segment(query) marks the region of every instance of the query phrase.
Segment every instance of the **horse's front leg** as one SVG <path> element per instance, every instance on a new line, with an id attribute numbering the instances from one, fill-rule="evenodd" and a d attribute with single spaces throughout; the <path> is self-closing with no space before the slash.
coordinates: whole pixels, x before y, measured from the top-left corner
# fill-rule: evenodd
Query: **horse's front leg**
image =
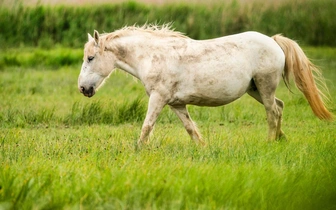
<path id="1" fill-rule="evenodd" d="M 151 132 L 158 117 L 163 108 L 166 104 L 166 102 L 162 96 L 160 94 L 156 93 L 152 93 L 149 98 L 147 113 L 143 124 L 140 137 L 138 141 L 138 145 L 141 145 L 142 143 L 146 143 L 149 141 L 149 137 Z"/>

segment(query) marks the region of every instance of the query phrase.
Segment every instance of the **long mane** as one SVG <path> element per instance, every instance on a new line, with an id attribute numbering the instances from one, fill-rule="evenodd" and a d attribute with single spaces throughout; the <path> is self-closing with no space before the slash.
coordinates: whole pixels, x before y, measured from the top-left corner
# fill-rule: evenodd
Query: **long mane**
<path id="1" fill-rule="evenodd" d="M 158 36 L 163 37 L 174 37 L 189 38 L 182 33 L 177 31 L 174 31 L 174 29 L 172 29 L 172 25 L 170 23 L 168 24 L 159 25 L 155 24 L 144 24 L 143 26 L 139 26 L 133 25 L 135 26 L 126 26 L 107 35 L 110 38 L 122 37 L 124 36 L 133 35 L 139 33 L 147 33 Z"/>

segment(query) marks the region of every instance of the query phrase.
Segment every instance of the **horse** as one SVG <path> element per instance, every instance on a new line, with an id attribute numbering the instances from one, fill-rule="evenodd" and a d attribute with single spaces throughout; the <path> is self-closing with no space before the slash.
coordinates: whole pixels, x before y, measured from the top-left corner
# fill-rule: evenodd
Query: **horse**
<path id="1" fill-rule="evenodd" d="M 284 102 L 275 97 L 275 91 L 282 78 L 289 89 L 289 75 L 293 75 L 296 86 L 303 93 L 315 115 L 322 120 L 332 121 L 334 116 L 325 106 L 325 95 L 317 86 L 318 77 L 322 76 L 320 70 L 310 61 L 297 43 L 293 40 L 278 34 L 271 37 L 252 31 L 205 40 L 195 40 L 171 28 L 171 25 L 147 25 L 141 26 L 127 26 L 111 33 L 100 34 L 95 29 L 93 37 L 88 33 L 88 41 L 84 47 L 84 58 L 78 80 L 78 89 L 84 96 L 92 97 L 114 70 L 119 69 L 129 73 L 141 81 L 149 98 L 147 111 L 138 141 L 138 145 L 148 143 L 150 134 L 157 119 L 163 108 L 168 105 L 179 118 L 190 136 L 197 144 L 205 144 L 196 125 L 189 115 L 186 105 L 209 106 L 221 106 L 235 101 L 246 93 L 262 104 L 265 108 L 268 126 L 268 140 L 275 140 L 285 138 L 281 125 Z M 321 85 L 325 85 L 324 80 Z"/>

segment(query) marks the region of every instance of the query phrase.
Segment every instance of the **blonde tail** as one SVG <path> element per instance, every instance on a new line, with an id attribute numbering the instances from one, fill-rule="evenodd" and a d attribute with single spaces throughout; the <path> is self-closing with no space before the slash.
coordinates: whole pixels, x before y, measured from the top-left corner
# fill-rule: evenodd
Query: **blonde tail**
<path id="1" fill-rule="evenodd" d="M 315 79 L 320 82 L 318 83 L 327 89 L 322 77 L 320 70 L 310 61 L 296 42 L 292 40 L 281 35 L 276 35 L 272 37 L 278 44 L 282 49 L 285 55 L 285 59 L 284 80 L 287 86 L 289 83 L 289 74 L 293 73 L 296 86 L 304 95 L 308 101 L 312 110 L 317 117 L 324 120 L 333 120 L 333 114 L 328 111 L 322 98 L 328 98 L 316 87 Z"/>

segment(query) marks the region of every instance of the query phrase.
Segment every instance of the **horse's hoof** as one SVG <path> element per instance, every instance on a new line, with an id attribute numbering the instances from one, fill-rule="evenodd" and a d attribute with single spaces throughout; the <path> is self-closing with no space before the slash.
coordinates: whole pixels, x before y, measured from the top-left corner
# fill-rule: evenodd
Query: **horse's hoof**
<path id="1" fill-rule="evenodd" d="M 199 140 L 199 141 L 195 143 L 198 145 L 204 147 L 208 146 L 207 145 L 204 141 Z"/>
<path id="2" fill-rule="evenodd" d="M 286 136 L 284 133 L 281 133 L 277 139 L 278 142 L 287 141 L 287 137 Z"/>

